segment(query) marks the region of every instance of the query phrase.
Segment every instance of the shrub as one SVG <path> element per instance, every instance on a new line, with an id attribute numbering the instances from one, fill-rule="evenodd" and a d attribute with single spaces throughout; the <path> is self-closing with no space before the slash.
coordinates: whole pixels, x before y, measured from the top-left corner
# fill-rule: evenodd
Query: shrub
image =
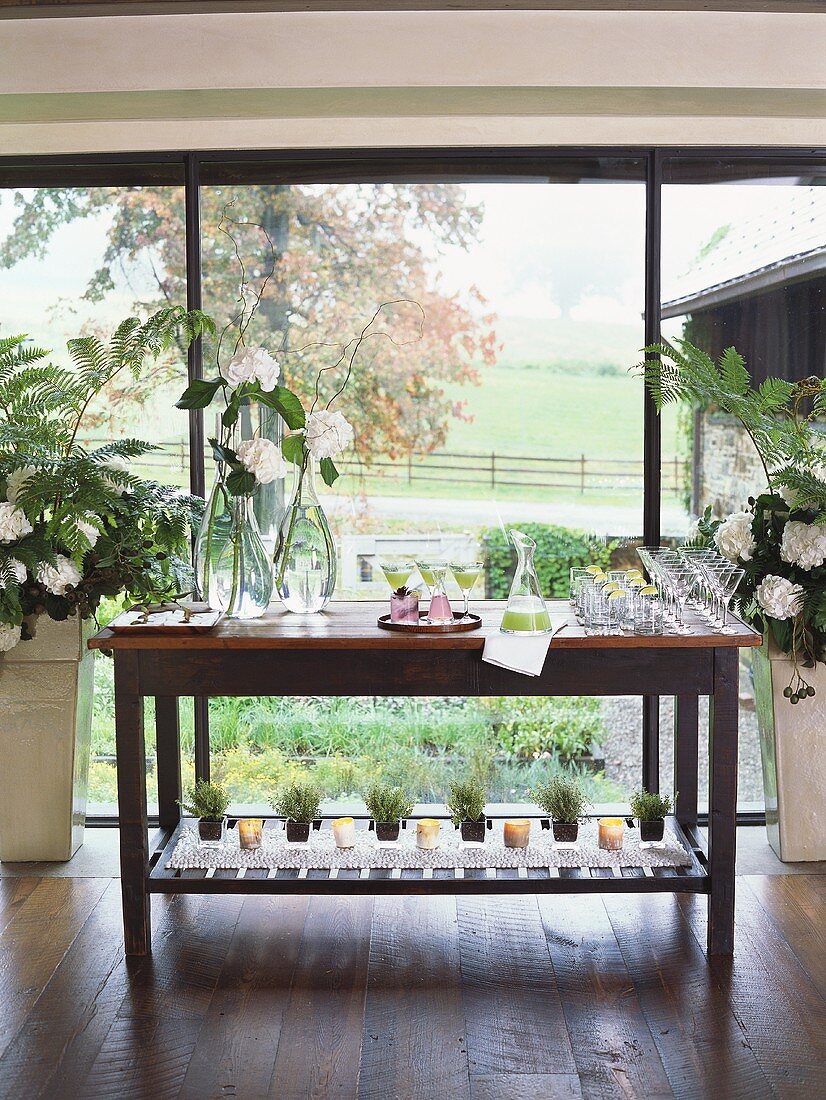
<path id="1" fill-rule="evenodd" d="M 381 783 L 374 783 L 369 789 L 365 797 L 365 803 L 368 811 L 375 822 L 382 824 L 393 824 L 404 818 L 409 817 L 412 812 L 414 804 L 404 788 Z"/>
<path id="2" fill-rule="evenodd" d="M 670 814 L 672 807 L 671 797 L 648 792 L 645 787 L 631 795 L 630 801 L 631 815 L 641 821 L 652 821 L 661 819 Z"/>
<path id="3" fill-rule="evenodd" d="M 510 756 L 519 759 L 536 759 L 546 756 L 558 756 L 568 761 L 588 754 L 594 741 L 600 741 L 607 732 L 602 720 L 599 700 L 588 697 L 557 698 L 551 697 L 520 698 L 492 698 L 480 702 L 490 713 L 498 747 Z"/>
<path id="4" fill-rule="evenodd" d="M 186 789 L 185 798 L 177 803 L 189 814 L 202 820 L 216 822 L 220 822 L 223 818 L 230 801 L 228 796 L 222 786 L 200 779 Z"/>
<path id="5" fill-rule="evenodd" d="M 472 780 L 464 782 L 455 782 L 451 784 L 447 808 L 451 814 L 454 826 L 459 826 L 462 821 L 478 822 L 483 818 L 486 804 L 486 791 L 482 784 Z"/>
<path id="6" fill-rule="evenodd" d="M 541 589 L 544 595 L 557 598 L 566 598 L 569 594 L 570 578 L 569 569 L 574 566 L 601 565 L 605 570 L 610 566 L 611 556 L 617 545 L 614 541 L 607 544 L 595 537 L 578 530 L 541 523 L 520 524 L 520 529 L 537 543 L 534 561 Z M 482 532 L 482 545 L 486 546 L 489 563 L 488 574 L 488 598 L 504 599 L 508 596 L 516 562 L 516 554 L 500 528 L 496 527 Z"/>
<path id="7" fill-rule="evenodd" d="M 531 793 L 536 803 L 554 822 L 572 824 L 581 820 L 588 801 L 577 779 L 556 775 L 545 782 L 539 784 Z"/>
<path id="8" fill-rule="evenodd" d="M 321 798 L 321 792 L 315 784 L 306 780 L 297 780 L 282 789 L 271 804 L 276 813 L 288 820 L 299 823 L 312 823 L 318 816 Z"/>

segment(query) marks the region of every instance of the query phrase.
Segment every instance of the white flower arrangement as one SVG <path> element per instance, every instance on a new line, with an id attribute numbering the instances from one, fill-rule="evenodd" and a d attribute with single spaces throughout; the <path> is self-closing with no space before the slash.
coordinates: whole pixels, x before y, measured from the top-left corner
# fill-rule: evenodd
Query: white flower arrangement
<path id="1" fill-rule="evenodd" d="M 25 536 L 32 533 L 33 527 L 25 513 L 14 504 L 7 502 L 0 502 L 0 543 L 15 543 Z"/>
<path id="2" fill-rule="evenodd" d="M 225 367 L 224 374 L 227 381 L 235 388 L 243 384 L 253 384 L 258 383 L 264 392 L 271 392 L 275 390 L 281 373 L 279 364 L 264 347 L 242 347 L 234 354 Z"/>
<path id="3" fill-rule="evenodd" d="M 823 565 L 826 560 L 826 526 L 790 520 L 784 526 L 781 542 L 780 555 L 783 561 L 809 571 Z"/>
<path id="4" fill-rule="evenodd" d="M 310 414 L 307 420 L 305 435 L 306 446 L 313 457 L 317 459 L 332 458 L 336 457 L 354 442 L 354 429 L 340 411 L 323 409 Z"/>
<path id="5" fill-rule="evenodd" d="M 753 552 L 756 548 L 756 541 L 753 534 L 754 515 L 746 510 L 732 514 L 719 524 L 715 536 L 715 540 L 717 547 L 721 554 L 733 562 L 741 561 L 745 562 L 751 560 Z"/>
<path id="6" fill-rule="evenodd" d="M 54 595 L 63 596 L 71 588 L 77 587 L 83 576 L 81 569 L 69 558 L 61 554 L 56 554 L 54 564 L 42 563 L 38 568 L 36 574 L 37 581 L 43 585 L 48 592 Z"/>
<path id="7" fill-rule="evenodd" d="M 758 587 L 756 593 L 757 603 L 764 612 L 773 619 L 780 621 L 791 619 L 798 613 L 804 590 L 801 586 L 782 577 L 769 574 L 765 577 Z"/>
<path id="8" fill-rule="evenodd" d="M 253 474 L 259 484 L 269 484 L 286 476 L 289 467 L 278 446 L 270 440 L 263 438 L 255 438 L 242 441 L 237 448 L 237 454 L 240 461 L 246 470 Z"/>

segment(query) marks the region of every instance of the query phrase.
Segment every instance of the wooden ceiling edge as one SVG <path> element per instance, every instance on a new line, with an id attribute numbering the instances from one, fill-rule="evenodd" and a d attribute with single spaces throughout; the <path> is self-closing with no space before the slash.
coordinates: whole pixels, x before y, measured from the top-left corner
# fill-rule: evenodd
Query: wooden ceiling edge
<path id="1" fill-rule="evenodd" d="M 644 12 L 648 11 L 810 14 L 826 14 L 825 0 L 507 0 L 503 3 L 492 0 L 399 0 L 389 3 L 378 0 L 208 0 L 0 0 L 0 19 L 22 19 L 133 15 L 247 13 L 264 12 L 287 13 L 344 12 L 505 11 L 567 11 Z"/>

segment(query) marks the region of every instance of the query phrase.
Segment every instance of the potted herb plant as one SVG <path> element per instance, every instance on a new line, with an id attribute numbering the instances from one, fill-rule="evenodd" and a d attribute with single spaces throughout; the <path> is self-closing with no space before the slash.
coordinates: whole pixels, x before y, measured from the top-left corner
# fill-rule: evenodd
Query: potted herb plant
<path id="1" fill-rule="evenodd" d="M 281 790 L 271 804 L 274 810 L 285 819 L 287 840 L 292 843 L 306 843 L 309 839 L 310 827 L 318 819 L 321 796 L 319 788 L 309 780 L 296 780 Z"/>
<path id="2" fill-rule="evenodd" d="M 413 804 L 407 791 L 401 787 L 376 782 L 370 788 L 365 797 L 365 802 L 374 824 L 376 838 L 379 843 L 394 843 L 398 841 L 402 819 L 409 817 L 413 809 Z"/>
<path id="3" fill-rule="evenodd" d="M 664 831 L 664 818 L 672 811 L 672 802 L 670 797 L 648 792 L 644 787 L 631 796 L 630 803 L 631 815 L 638 820 L 640 829 L 640 838 L 643 843 L 657 843 L 663 841 Z"/>
<path id="4" fill-rule="evenodd" d="M 536 787 L 531 794 L 537 804 L 551 819 L 554 841 L 561 844 L 573 844 L 577 842 L 579 825 L 588 802 L 578 779 L 557 775 Z"/>
<path id="5" fill-rule="evenodd" d="M 167 307 L 144 321 L 131 317 L 119 325 L 108 342 L 93 335 L 68 341 L 68 365 L 51 362 L 47 350 L 31 345 L 23 334 L 0 339 L 0 715 L 0 805 L 0 860 L 69 860 L 83 841 L 91 732 L 94 656 L 86 646 L 101 599 L 121 596 L 144 607 L 189 592 L 194 584 L 188 558 L 190 530 L 198 525 L 203 501 L 136 475 L 129 465 L 156 448 L 131 437 L 93 446 L 88 440 L 90 413 L 113 381 L 125 375 L 138 376 L 144 363 L 212 328 L 204 314 Z"/>
<path id="6" fill-rule="evenodd" d="M 486 792 L 483 784 L 474 781 L 451 783 L 450 794 L 447 804 L 454 826 L 460 828 L 462 840 L 466 843 L 484 844 L 487 822 L 485 814 Z"/>
<path id="7" fill-rule="evenodd" d="M 225 838 L 227 825 L 226 810 L 229 804 L 229 797 L 220 785 L 199 779 L 188 788 L 183 799 L 177 802 L 185 812 L 198 819 L 198 832 L 200 845 L 207 847 L 219 847 Z"/>

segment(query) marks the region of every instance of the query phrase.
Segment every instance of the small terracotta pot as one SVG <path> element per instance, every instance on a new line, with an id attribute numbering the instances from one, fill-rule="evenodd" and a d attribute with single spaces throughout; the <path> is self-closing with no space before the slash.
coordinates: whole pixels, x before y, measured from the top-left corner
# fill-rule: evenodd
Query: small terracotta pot
<path id="1" fill-rule="evenodd" d="M 572 844 L 577 842 L 578 837 L 578 821 L 573 823 L 552 821 L 552 831 L 555 842 Z"/>
<path id="2" fill-rule="evenodd" d="M 310 823 L 306 822 L 297 822 L 288 820 L 286 823 L 286 831 L 287 841 L 291 843 L 305 843 L 309 841 L 310 827 Z"/>
<path id="3" fill-rule="evenodd" d="M 664 819 L 658 819 L 639 822 L 640 834 L 640 841 L 647 843 L 662 842 L 664 835 Z"/>
<path id="4" fill-rule="evenodd" d="M 485 816 L 477 821 L 466 820 L 461 822 L 460 829 L 462 840 L 467 843 L 483 844 L 485 840 L 485 836 L 487 824 Z"/>
<path id="5" fill-rule="evenodd" d="M 400 832 L 400 822 L 374 822 L 375 833 L 377 841 L 381 843 L 393 843 L 398 841 Z"/>

